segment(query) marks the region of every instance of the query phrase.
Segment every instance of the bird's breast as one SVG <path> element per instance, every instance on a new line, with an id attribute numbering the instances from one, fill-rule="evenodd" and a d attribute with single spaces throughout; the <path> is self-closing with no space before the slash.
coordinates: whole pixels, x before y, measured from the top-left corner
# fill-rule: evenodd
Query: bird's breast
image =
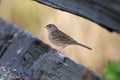
<path id="1" fill-rule="evenodd" d="M 59 40 L 59 37 L 56 37 L 50 34 L 49 33 L 48 38 L 52 44 L 57 45 L 55 46 L 59 46 L 62 47 L 67 45 L 63 43 Z"/>

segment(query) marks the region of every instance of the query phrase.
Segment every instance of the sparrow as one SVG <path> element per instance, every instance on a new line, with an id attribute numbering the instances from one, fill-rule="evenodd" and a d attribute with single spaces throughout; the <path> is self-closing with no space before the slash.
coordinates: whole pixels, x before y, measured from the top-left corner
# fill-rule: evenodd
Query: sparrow
<path id="1" fill-rule="evenodd" d="M 50 41 L 52 43 L 57 46 L 62 47 L 62 49 L 69 45 L 78 45 L 90 50 L 91 50 L 93 49 L 83 44 L 79 43 L 71 37 L 57 28 L 54 24 L 49 24 L 44 27 L 47 29 L 48 33 L 48 38 Z"/>

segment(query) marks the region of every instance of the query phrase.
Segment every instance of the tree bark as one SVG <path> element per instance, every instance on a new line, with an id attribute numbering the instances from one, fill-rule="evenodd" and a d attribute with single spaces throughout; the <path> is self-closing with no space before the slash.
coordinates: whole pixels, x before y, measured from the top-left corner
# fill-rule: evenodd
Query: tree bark
<path id="1" fill-rule="evenodd" d="M 33 0 L 51 7 L 64 11 L 80 16 L 88 19 L 102 26 L 102 27 L 107 29 L 108 30 L 112 32 L 113 31 L 118 32 L 119 34 L 120 30 L 119 24 L 120 20 L 120 1 L 118 0 Z"/>

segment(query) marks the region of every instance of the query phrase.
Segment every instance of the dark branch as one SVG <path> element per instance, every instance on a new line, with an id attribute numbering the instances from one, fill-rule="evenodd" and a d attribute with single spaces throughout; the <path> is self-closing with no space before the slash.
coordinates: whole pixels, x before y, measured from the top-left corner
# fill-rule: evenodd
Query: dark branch
<path id="1" fill-rule="evenodd" d="M 76 15 L 81 16 L 90 20 L 100 25 L 108 30 L 112 32 L 113 31 L 118 32 L 119 34 L 120 30 L 119 24 L 120 20 L 120 1 L 118 0 L 113 1 L 115 0 L 33 0 L 51 7 L 64 11 L 72 13 Z"/>

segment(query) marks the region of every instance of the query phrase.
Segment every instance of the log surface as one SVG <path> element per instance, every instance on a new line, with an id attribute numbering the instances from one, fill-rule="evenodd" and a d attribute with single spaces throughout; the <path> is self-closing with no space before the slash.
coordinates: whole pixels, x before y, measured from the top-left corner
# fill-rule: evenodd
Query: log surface
<path id="1" fill-rule="evenodd" d="M 62 54 L 56 54 L 56 50 L 52 48 L 51 47 L 40 40 L 39 40 L 27 32 L 20 29 L 16 26 L 0 18 L 0 65 L 8 66 L 12 69 L 15 69 L 17 73 L 22 79 L 27 80 L 100 80 L 99 76 L 96 75 L 96 74 L 80 64 L 78 64 L 73 61 L 67 57 Z"/>
<path id="2" fill-rule="evenodd" d="M 86 18 L 100 25 L 104 28 L 112 32 L 113 31 L 114 31 L 119 33 L 120 31 L 119 23 L 120 21 L 120 1 L 118 0 L 33 0 L 51 7 L 64 11 L 69 12 L 76 15 Z"/>

